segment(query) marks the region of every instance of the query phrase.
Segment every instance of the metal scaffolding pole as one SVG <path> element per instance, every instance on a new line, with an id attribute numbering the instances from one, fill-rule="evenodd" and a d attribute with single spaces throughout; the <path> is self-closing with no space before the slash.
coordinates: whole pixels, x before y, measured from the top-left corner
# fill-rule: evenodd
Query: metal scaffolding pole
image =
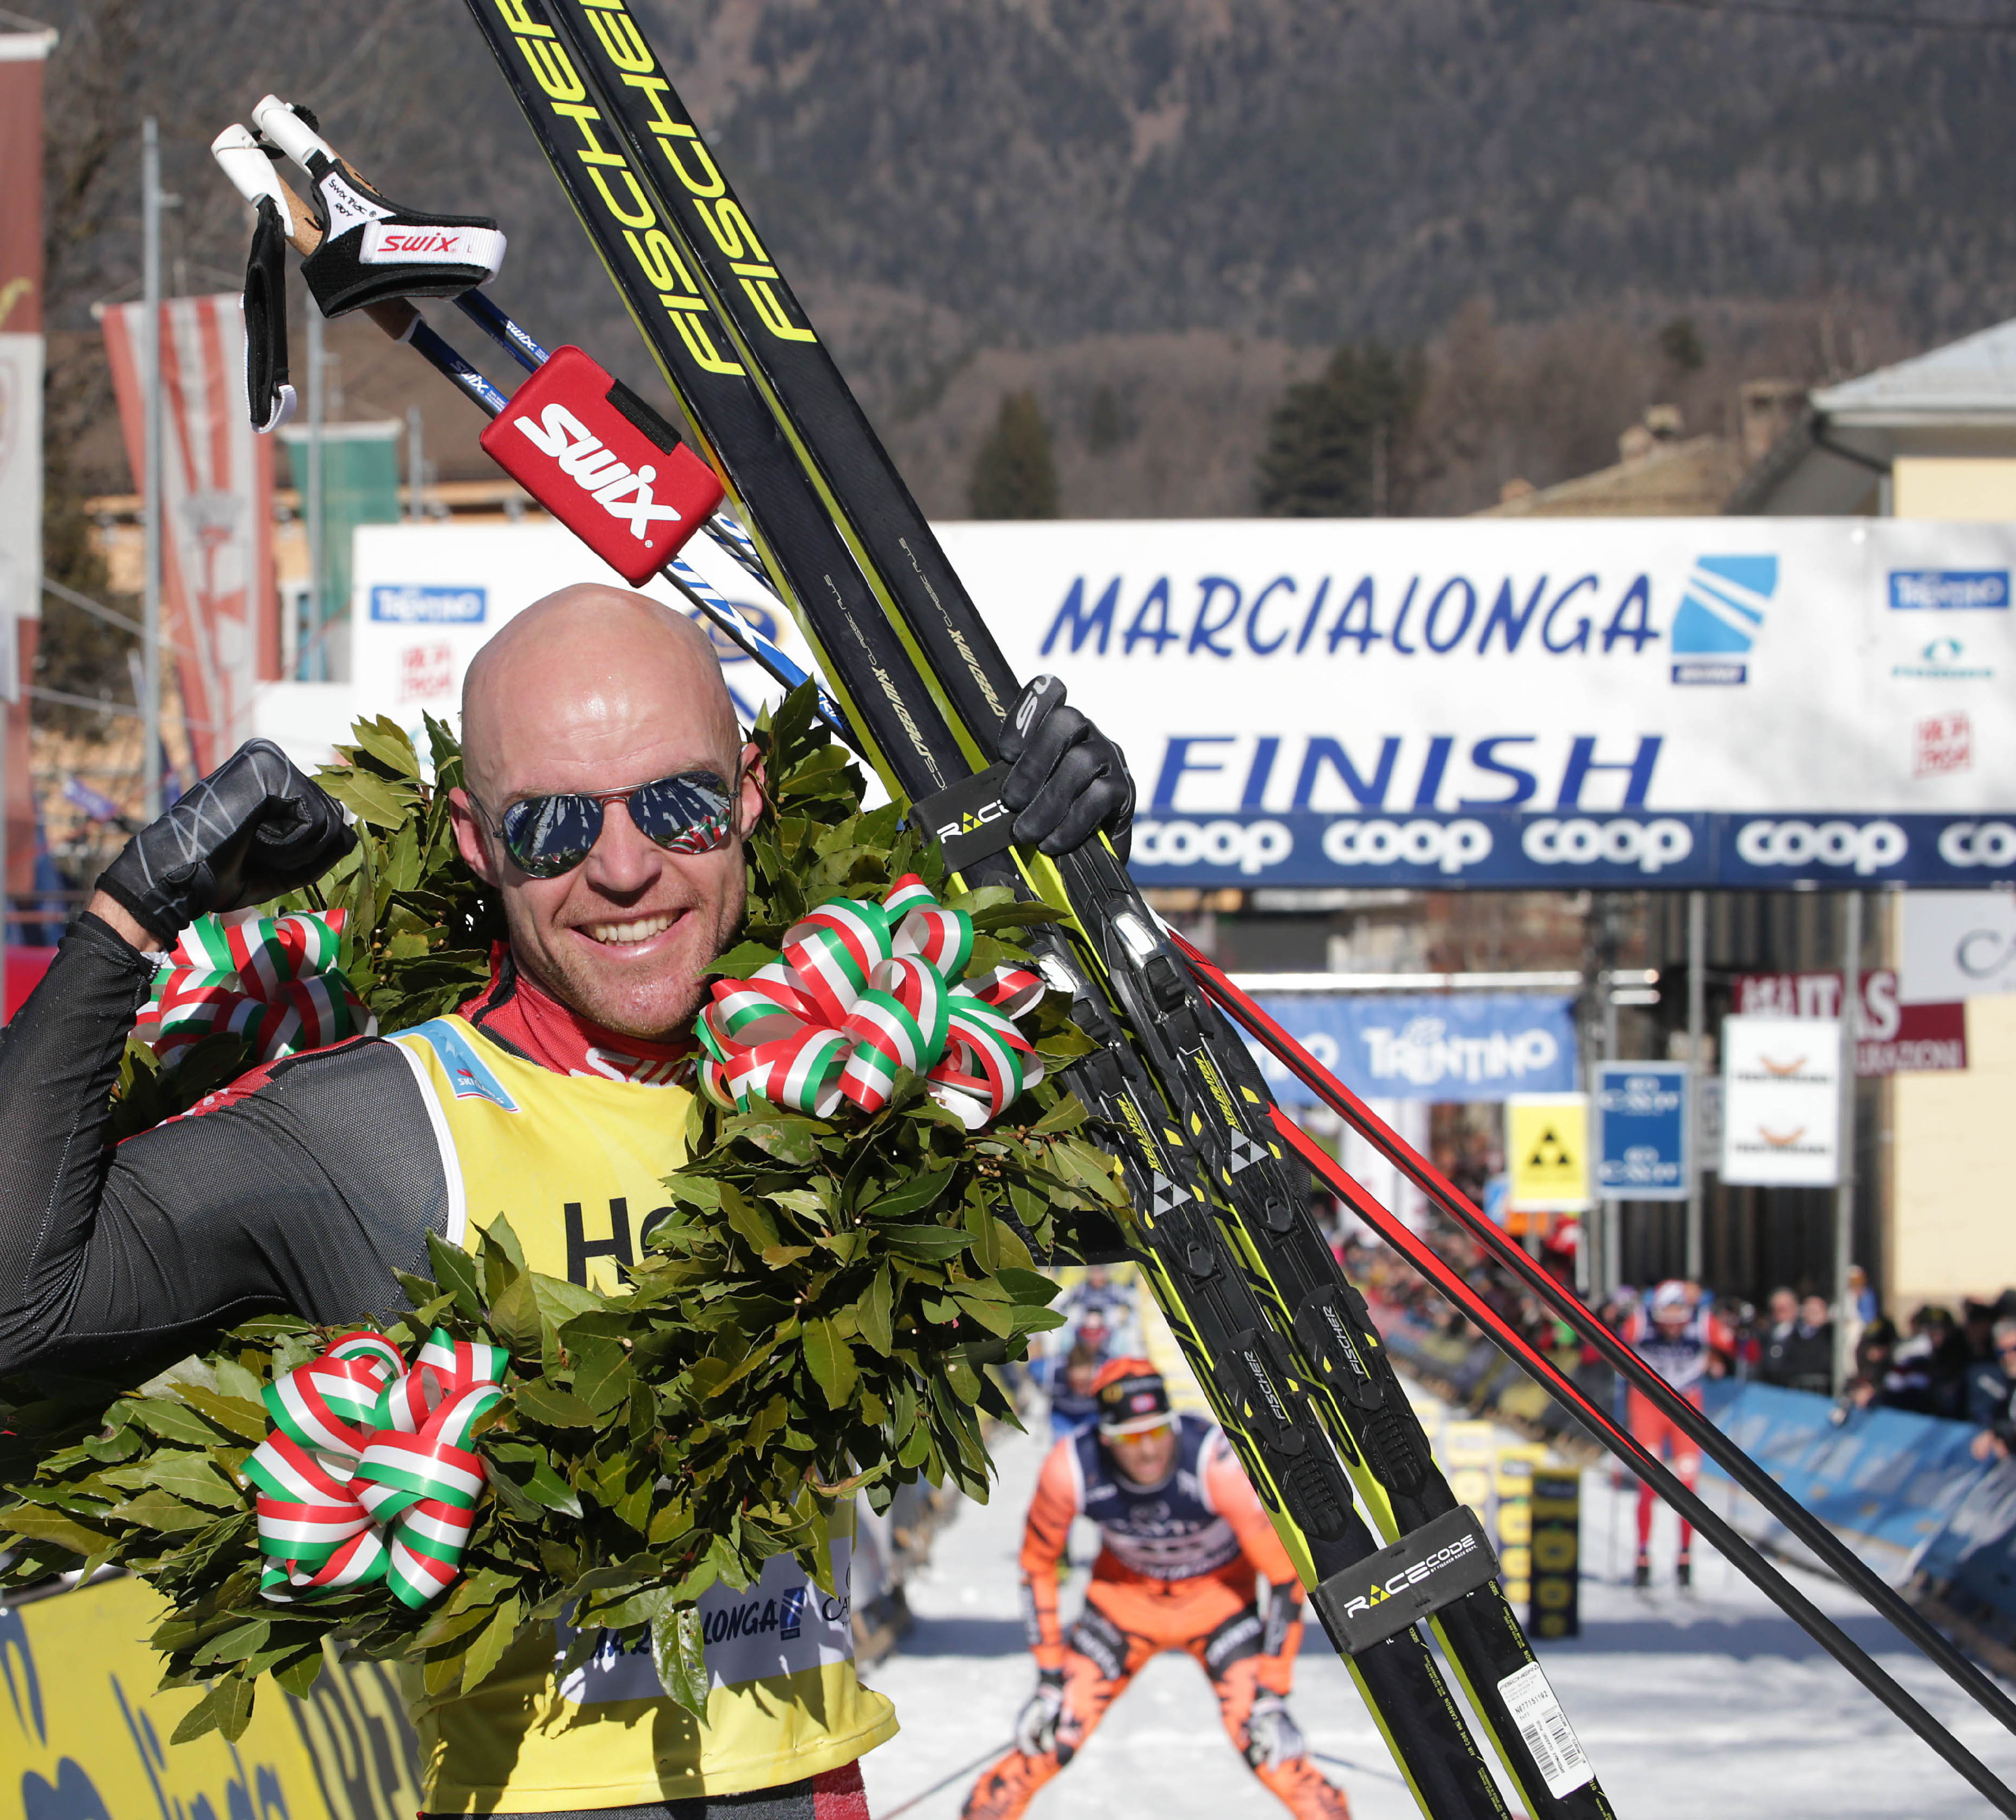
<path id="1" fill-rule="evenodd" d="M 161 216 L 163 209 L 157 120 L 150 115 L 143 120 L 142 187 L 143 246 L 142 339 L 143 559 L 142 718 L 146 816 L 150 822 L 163 812 L 160 710 L 160 623 L 164 545 L 162 466 L 161 325 Z"/>
<path id="2" fill-rule="evenodd" d="M 307 313 L 308 354 L 308 388 L 304 505 L 308 546 L 308 574 L 306 601 L 308 632 L 303 643 L 302 679 L 326 681 L 326 653 L 324 642 L 325 518 L 323 433 L 326 412 L 324 325 L 322 314 L 311 299 Z"/>
<path id="3" fill-rule="evenodd" d="M 1705 1268 L 1703 1160 L 1700 1155 L 1700 1099 L 1705 1021 L 1706 894 L 1694 890 L 1688 896 L 1688 1050 L 1690 1071 L 1686 1149 L 1688 1160 L 1688 1196 L 1686 1205 L 1686 1274 L 1690 1281 L 1701 1282 Z"/>
<path id="4" fill-rule="evenodd" d="M 1834 1383 L 1838 1391 L 1853 1371 L 1853 1358 L 1850 1346 L 1849 1271 L 1853 1259 L 1856 1171 L 1856 1086 L 1860 1005 L 1859 981 L 1863 926 L 1863 899 L 1859 891 L 1849 891 L 1843 904 L 1840 1110 L 1838 1146 L 1839 1161 L 1835 1214 L 1834 1257 Z"/>

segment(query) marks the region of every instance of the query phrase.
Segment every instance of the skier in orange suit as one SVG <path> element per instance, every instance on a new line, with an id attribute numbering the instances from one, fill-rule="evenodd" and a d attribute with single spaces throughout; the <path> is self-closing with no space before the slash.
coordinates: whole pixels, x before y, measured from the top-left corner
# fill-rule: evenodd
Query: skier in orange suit
<path id="1" fill-rule="evenodd" d="M 1034 1794 L 1072 1758 L 1142 1667 L 1165 1649 L 1188 1653 L 1211 1678 L 1228 1735 L 1262 1783 L 1300 1820 L 1348 1820 L 1346 1798 L 1314 1768 L 1286 1704 L 1301 1627 L 1301 1586 L 1227 1442 L 1208 1422 L 1172 1411 L 1165 1382 L 1147 1360 L 1122 1358 L 1104 1365 L 1094 1387 L 1100 1412 L 1095 1430 L 1057 1442 L 1042 1466 L 1021 1552 L 1026 1618 L 1039 1682 L 1017 1721 L 1015 1747 L 981 1774 L 966 1804 L 963 1820 L 1020 1820 Z M 1103 1540 L 1082 1610 L 1067 1635 L 1060 1625 L 1057 1588 L 1072 1519 L 1081 1514 L 1099 1523 Z"/>

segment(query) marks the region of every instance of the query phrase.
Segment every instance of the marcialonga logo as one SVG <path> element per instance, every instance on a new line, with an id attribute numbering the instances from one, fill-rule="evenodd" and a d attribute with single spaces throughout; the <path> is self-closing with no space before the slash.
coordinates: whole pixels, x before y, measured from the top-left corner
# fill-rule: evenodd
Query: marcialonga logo
<path id="1" fill-rule="evenodd" d="M 650 133 L 693 208 L 769 334 L 781 340 L 810 343 L 819 339 L 809 325 L 795 318 L 778 288 L 783 282 L 693 124 L 673 113 L 678 99 L 639 29 L 620 0 L 580 0 L 574 9 L 587 25 L 610 67 L 608 80 L 633 91 L 646 113 L 638 124 Z"/>
<path id="2" fill-rule="evenodd" d="M 620 137 L 587 98 L 586 85 L 553 28 L 531 16 L 531 0 L 495 0 L 495 8 L 553 117 L 572 123 L 582 142 L 574 150 L 599 203 L 612 244 L 617 237 L 659 300 L 694 361 L 707 372 L 740 377 L 746 370 L 716 343 L 710 307 L 621 148 Z M 640 38 L 636 41 L 644 69 L 655 67 Z M 670 85 L 653 77 L 668 96 Z"/>

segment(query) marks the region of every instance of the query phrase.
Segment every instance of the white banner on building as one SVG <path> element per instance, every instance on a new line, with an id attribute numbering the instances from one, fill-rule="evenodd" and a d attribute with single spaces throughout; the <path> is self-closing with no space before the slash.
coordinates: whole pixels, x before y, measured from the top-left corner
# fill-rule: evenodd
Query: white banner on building
<path id="1" fill-rule="evenodd" d="M 458 713 L 463 678 L 476 652 L 507 620 L 546 594 L 585 581 L 627 585 L 563 526 L 544 518 L 517 524 L 380 525 L 358 527 L 354 541 L 353 617 L 349 642 L 354 713 L 388 715 L 417 736 L 425 713 L 453 722 Z M 761 599 L 740 567 L 703 538 L 696 538 L 682 554 L 799 665 L 809 665 L 809 654 L 793 622 Z M 753 662 L 717 634 L 712 635 L 736 710 L 745 723 L 782 692 Z M 653 579 L 642 591 L 697 620 L 700 615 L 663 580 Z"/>
<path id="2" fill-rule="evenodd" d="M 1052 671 L 1129 750 L 1147 813 L 1451 812 L 1546 809 L 1914 812 L 2016 808 L 2016 527 L 1877 520 L 1644 520 L 1078 522 L 945 525 L 940 536 L 1017 672 Z"/>
<path id="3" fill-rule="evenodd" d="M 1935 1003 L 2016 991 L 2016 894 L 2007 892 L 1906 892 L 1902 901 L 1899 998 L 1904 1005 Z"/>
<path id="4" fill-rule="evenodd" d="M 1841 1029 L 1838 1020 L 1733 1015 L 1723 1020 L 1723 1098 L 1720 1178 L 1738 1185 L 1832 1186 L 1838 1178 Z"/>
<path id="5" fill-rule="evenodd" d="M 278 633 L 272 556 L 272 455 L 271 442 L 252 431 L 245 397 L 245 333 L 239 297 L 225 293 L 172 300 L 162 306 L 160 340 L 163 404 L 164 631 L 174 653 L 197 771 L 206 773 L 252 733 L 257 684 L 277 675 Z M 144 486 L 142 377 L 142 306 L 108 307 L 103 325 L 135 487 Z"/>

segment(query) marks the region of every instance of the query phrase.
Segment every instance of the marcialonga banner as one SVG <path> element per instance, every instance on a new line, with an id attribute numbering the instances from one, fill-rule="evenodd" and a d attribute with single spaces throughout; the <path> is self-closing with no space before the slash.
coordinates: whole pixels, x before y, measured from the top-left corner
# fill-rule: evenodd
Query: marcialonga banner
<path id="1" fill-rule="evenodd" d="M 171 300 L 162 306 L 160 340 L 163 397 L 164 632 L 174 649 L 196 771 L 206 774 L 253 732 L 252 703 L 257 683 L 277 677 L 279 654 L 272 543 L 272 444 L 251 430 L 245 395 L 245 334 L 239 297 L 228 293 Z M 144 485 L 143 308 L 131 304 L 106 308 L 103 323 L 129 461 L 137 487 Z"/>
<path id="2" fill-rule="evenodd" d="M 122 1577 L 0 1610 L 0 1820 L 409 1820 L 422 1807 L 415 1746 L 391 1672 L 378 1664 L 329 1667 L 306 1700 L 295 1700 L 270 1682 L 262 1683 L 250 1725 L 234 1743 L 214 1731 L 189 1744 L 171 1744 L 175 1728 L 197 1696 L 195 1689 L 157 1693 L 160 1661 L 145 1640 L 162 1616 L 162 1602 L 138 1580 Z"/>

